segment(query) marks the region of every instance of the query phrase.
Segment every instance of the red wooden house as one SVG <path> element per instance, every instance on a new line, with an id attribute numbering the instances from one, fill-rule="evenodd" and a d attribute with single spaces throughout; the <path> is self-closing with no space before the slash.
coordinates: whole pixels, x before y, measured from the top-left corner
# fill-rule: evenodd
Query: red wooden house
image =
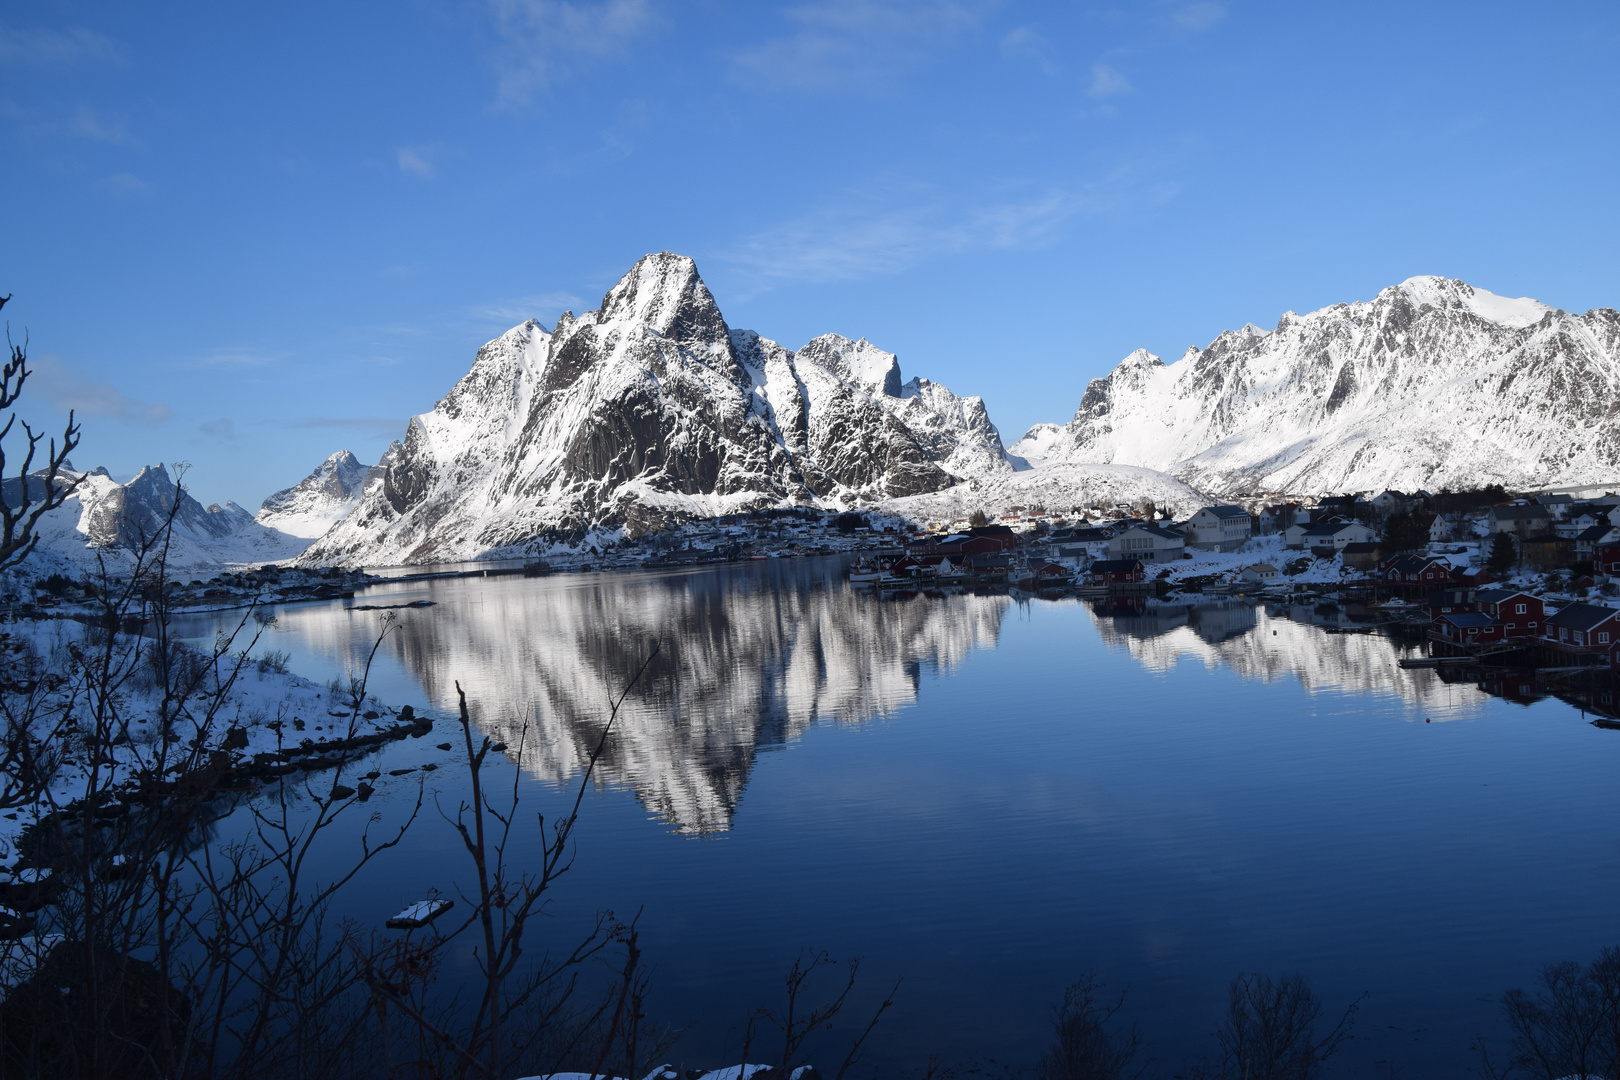
<path id="1" fill-rule="evenodd" d="M 1612 543 L 1606 538 L 1604 542 L 1600 542 L 1595 546 L 1593 556 L 1594 572 L 1609 575 L 1620 576 L 1620 539 L 1615 539 Z"/>
<path id="2" fill-rule="evenodd" d="M 1526 592 L 1505 588 L 1480 590 L 1474 598 L 1479 611 L 1503 623 L 1503 637 L 1508 639 L 1538 637 L 1547 622 L 1543 600 Z"/>
<path id="3" fill-rule="evenodd" d="M 1608 660 L 1614 644 L 1620 640 L 1620 609 L 1590 604 L 1571 603 L 1546 620 L 1543 642 L 1566 662 L 1576 664 L 1601 664 Z"/>
<path id="4" fill-rule="evenodd" d="M 1435 619 L 1431 635 L 1437 639 L 1456 645 L 1469 645 L 1499 642 L 1503 637 L 1503 624 L 1491 616 L 1481 612 L 1453 612 L 1441 615 Z"/>
<path id="5" fill-rule="evenodd" d="M 1112 584 L 1127 584 L 1140 583 L 1145 580 L 1145 571 L 1142 561 L 1133 559 L 1122 559 L 1118 560 L 1100 560 L 1092 563 L 1089 573 L 1091 582 L 1094 586 L 1104 586 Z"/>

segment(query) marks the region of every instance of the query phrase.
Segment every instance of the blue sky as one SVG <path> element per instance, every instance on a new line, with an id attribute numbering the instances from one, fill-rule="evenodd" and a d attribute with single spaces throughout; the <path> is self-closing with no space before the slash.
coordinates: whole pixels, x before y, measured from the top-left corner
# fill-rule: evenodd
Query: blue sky
<path id="1" fill-rule="evenodd" d="M 27 332 L 39 371 L 27 416 L 77 406 L 87 433 L 75 463 L 129 475 L 146 462 L 186 460 L 199 498 L 256 504 L 342 446 L 371 461 L 468 368 L 478 344 L 524 318 L 585 310 L 644 252 L 669 249 L 693 255 L 730 322 L 795 346 L 824 331 L 864 337 L 899 354 L 903 370 L 985 398 L 1008 443 L 1035 421 L 1068 419 L 1088 383 L 1138 346 L 1172 358 L 1230 328 L 1359 298 L 1418 273 L 1442 274 L 1571 310 L 1619 306 L 1620 6 L 1609 4 L 1258 4 L 1229 1 L 1025 4 L 982 0 L 810 0 L 780 5 L 702 0 L 490 0 L 271 5 L 45 2 L 0 10 L 1 288 L 13 336 Z"/>

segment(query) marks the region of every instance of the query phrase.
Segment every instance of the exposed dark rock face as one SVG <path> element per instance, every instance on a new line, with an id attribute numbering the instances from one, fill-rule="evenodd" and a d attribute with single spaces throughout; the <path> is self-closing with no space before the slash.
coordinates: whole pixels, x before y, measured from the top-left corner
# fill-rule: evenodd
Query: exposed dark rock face
<path id="1" fill-rule="evenodd" d="M 970 475 L 1013 470 L 978 398 L 962 399 L 923 379 L 902 384 L 896 359 L 867 343 L 827 334 L 795 353 L 749 331 L 730 330 L 691 259 L 663 252 L 645 257 L 607 293 L 598 311 L 563 315 L 550 332 L 532 319 L 482 347 L 472 369 L 431 413 L 412 418 L 404 439 L 369 473 L 358 506 L 309 549 L 306 562 L 421 562 L 524 552 L 596 529 L 622 529 L 631 536 L 689 518 L 777 505 L 893 497 L 941 490 Z"/>

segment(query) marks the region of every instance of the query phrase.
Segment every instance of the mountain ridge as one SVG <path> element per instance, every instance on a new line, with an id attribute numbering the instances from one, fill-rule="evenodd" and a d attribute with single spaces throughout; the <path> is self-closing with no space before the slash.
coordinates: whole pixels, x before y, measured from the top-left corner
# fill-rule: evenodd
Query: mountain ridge
<path id="1" fill-rule="evenodd" d="M 1223 333 L 1203 349 L 1190 348 L 1172 365 L 1141 348 L 1089 385 L 1072 419 L 1065 425 L 1035 425 L 1008 452 L 1037 463 L 1070 462 L 1125 464 L 1161 470 L 1204 490 L 1304 492 L 1504 484 L 1512 489 L 1603 481 L 1620 476 L 1620 411 L 1603 404 L 1620 397 L 1620 313 L 1603 307 L 1575 316 L 1528 298 L 1507 299 L 1450 278 L 1416 277 L 1383 290 L 1371 301 L 1335 304 L 1304 315 L 1286 312 L 1270 332 L 1251 325 Z"/>
<path id="2" fill-rule="evenodd" d="M 793 351 L 755 332 L 729 327 L 691 258 L 664 252 L 645 256 L 607 292 L 599 308 L 577 316 L 565 311 L 550 330 L 532 318 L 482 346 L 470 370 L 431 411 L 411 418 L 404 437 L 367 478 L 359 502 L 305 553 L 305 562 L 424 562 L 525 553 L 599 529 L 634 536 L 692 518 L 785 505 L 845 506 L 942 490 L 968 477 L 1015 470 L 979 398 L 961 398 L 927 379 L 902 380 L 897 358 L 865 341 L 826 333 Z"/>

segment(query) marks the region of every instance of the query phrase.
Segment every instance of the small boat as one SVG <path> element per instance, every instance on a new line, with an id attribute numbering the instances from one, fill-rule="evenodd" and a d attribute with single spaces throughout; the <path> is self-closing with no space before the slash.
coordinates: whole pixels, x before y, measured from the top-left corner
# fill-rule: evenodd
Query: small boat
<path id="1" fill-rule="evenodd" d="M 848 576 L 849 581 L 856 584 L 877 582 L 888 576 L 886 569 L 868 565 L 863 558 L 856 563 L 851 569 Z"/>

